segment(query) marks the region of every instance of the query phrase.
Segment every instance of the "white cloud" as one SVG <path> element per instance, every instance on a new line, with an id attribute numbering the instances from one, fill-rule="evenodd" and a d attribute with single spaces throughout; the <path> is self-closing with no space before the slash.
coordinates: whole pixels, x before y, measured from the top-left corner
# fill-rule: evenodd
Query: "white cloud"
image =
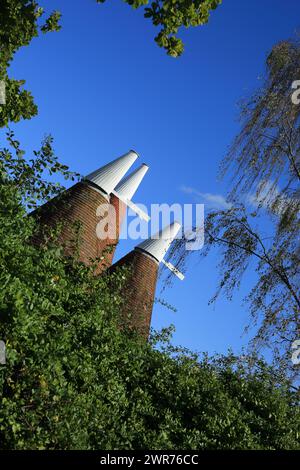
<path id="1" fill-rule="evenodd" d="M 223 196 L 219 194 L 207 193 L 203 193 L 194 188 L 182 185 L 180 188 L 181 191 L 187 194 L 191 194 L 195 196 L 201 200 L 208 208 L 212 209 L 216 209 L 220 210 L 229 209 L 233 206 L 225 200 L 224 196 Z"/>
<path id="2" fill-rule="evenodd" d="M 263 181 L 258 187 L 256 193 L 250 193 L 247 198 L 247 202 L 251 205 L 256 208 L 261 207 L 267 210 L 271 210 L 275 213 L 279 215 L 284 212 L 287 206 L 294 202 L 297 204 L 297 201 L 292 198 L 290 198 L 284 194 L 282 194 L 278 185 L 272 181 Z"/>

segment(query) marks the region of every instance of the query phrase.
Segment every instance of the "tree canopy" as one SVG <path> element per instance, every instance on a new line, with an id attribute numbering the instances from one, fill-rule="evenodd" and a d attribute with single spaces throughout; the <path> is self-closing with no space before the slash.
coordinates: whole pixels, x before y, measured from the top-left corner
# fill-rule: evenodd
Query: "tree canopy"
<path id="1" fill-rule="evenodd" d="M 8 76 L 8 67 L 19 48 L 29 45 L 32 39 L 42 34 L 60 30 L 60 11 L 54 11 L 47 16 L 42 6 L 35 0 L 1 0 L 0 9 L 0 81 L 4 81 L 6 86 L 6 105 L 0 107 L 0 127 L 6 126 L 10 122 L 17 122 L 21 119 L 29 119 L 37 114 L 37 106 L 30 91 L 24 89 L 25 79 L 14 79 Z M 170 56 L 177 57 L 183 52 L 183 42 L 178 36 L 178 30 L 183 26 L 187 28 L 202 25 L 208 22 L 210 11 L 220 4 L 222 0 L 158 0 L 150 2 L 146 0 L 125 0 L 128 5 L 135 9 L 144 7 L 144 17 L 152 20 L 153 25 L 161 28 L 155 40 L 159 46 L 164 48 Z M 104 3 L 106 0 L 95 0 L 99 3 Z"/>
<path id="2" fill-rule="evenodd" d="M 8 68 L 16 52 L 23 46 L 29 45 L 32 39 L 37 36 L 40 32 L 45 33 L 59 30 L 58 22 L 60 18 L 60 14 L 56 10 L 43 21 L 44 11 L 34 0 L 2 0 L 0 6 L 0 81 L 5 82 L 6 94 L 6 104 L 0 106 L 0 127 L 6 126 L 10 122 L 17 122 L 21 119 L 29 119 L 37 114 L 37 107 L 30 92 L 23 88 L 25 81 L 22 79 L 13 79 L 8 76 Z"/>
<path id="3" fill-rule="evenodd" d="M 262 86 L 252 96 L 241 103 L 241 129 L 221 165 L 221 176 L 229 175 L 231 184 L 228 196 L 229 210 L 213 211 L 206 217 L 205 228 L 205 247 L 200 256 L 206 256 L 214 246 L 220 249 L 220 280 L 213 301 L 224 291 L 230 300 L 249 271 L 254 267 L 257 280 L 252 286 L 245 300 L 249 307 L 251 316 L 250 326 L 255 329 L 252 345 L 255 349 L 267 347 L 272 350 L 278 366 L 297 377 L 300 365 L 292 364 L 292 345 L 300 336 L 300 247 L 299 243 L 300 223 L 300 105 L 293 102 L 292 95 L 296 90 L 291 85 L 300 77 L 300 45 L 298 41 L 282 41 L 275 45 L 266 60 L 266 71 Z M 187 252 L 179 251 L 175 246 L 172 254 L 177 258 L 178 267 L 185 257 Z"/>
<path id="4" fill-rule="evenodd" d="M 123 0 L 135 9 L 137 8 L 144 7 L 144 17 L 151 19 L 153 25 L 161 28 L 155 40 L 159 46 L 164 48 L 168 54 L 174 57 L 180 56 L 184 49 L 184 45 L 182 41 L 178 36 L 178 32 L 181 27 L 194 27 L 206 24 L 209 20 L 210 12 L 215 9 L 221 4 L 222 0 L 156 0 L 152 1 L 146 0 Z M 97 0 L 98 3 L 103 3 L 108 0 Z"/>

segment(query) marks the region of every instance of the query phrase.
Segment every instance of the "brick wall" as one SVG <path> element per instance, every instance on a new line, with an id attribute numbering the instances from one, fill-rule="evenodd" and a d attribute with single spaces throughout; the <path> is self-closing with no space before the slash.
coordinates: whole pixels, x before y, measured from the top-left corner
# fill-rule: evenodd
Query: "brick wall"
<path id="1" fill-rule="evenodd" d="M 121 311 L 122 318 L 121 322 L 130 327 L 135 329 L 147 340 L 150 328 L 158 271 L 158 264 L 156 260 L 138 250 L 133 250 L 121 259 L 110 268 L 111 273 L 118 267 L 124 266 L 129 267 L 129 276 L 126 281 L 126 285 L 122 292 L 124 300 L 124 304 Z"/>
<path id="2" fill-rule="evenodd" d="M 75 239 L 74 230 L 74 223 L 78 221 L 81 225 L 81 241 L 79 249 L 79 260 L 90 265 L 90 259 L 103 256 L 106 258 L 99 265 L 97 272 L 101 272 L 106 267 L 111 265 L 115 249 L 114 247 L 118 241 L 120 226 L 120 219 L 124 216 L 126 208 L 124 204 L 115 197 L 111 202 L 115 210 L 116 220 L 109 220 L 115 227 L 114 236 L 104 239 L 99 239 L 96 232 L 97 225 L 101 220 L 101 214 L 106 221 L 108 212 L 105 208 L 109 208 L 107 199 L 99 192 L 92 188 L 90 184 L 86 182 L 79 182 L 67 190 L 63 195 L 48 202 L 31 214 L 39 219 L 39 224 L 44 227 L 53 227 L 62 221 L 63 227 L 59 237 L 59 243 L 64 244 L 65 255 L 70 255 L 74 253 L 74 243 L 71 242 Z M 34 239 L 34 243 L 41 243 L 43 239 L 42 232 L 39 232 Z M 98 211 L 101 204 L 102 211 Z"/>

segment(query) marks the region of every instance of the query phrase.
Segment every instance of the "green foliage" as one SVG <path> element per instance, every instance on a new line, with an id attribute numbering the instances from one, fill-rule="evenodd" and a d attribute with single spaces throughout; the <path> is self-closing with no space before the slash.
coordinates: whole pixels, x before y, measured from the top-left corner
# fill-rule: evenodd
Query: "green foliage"
<path id="1" fill-rule="evenodd" d="M 144 7 L 144 17 L 152 20 L 153 25 L 161 28 L 155 39 L 158 45 L 166 50 L 169 55 L 176 57 L 182 54 L 184 47 L 182 40 L 177 35 L 180 28 L 184 26 L 186 28 L 199 26 L 207 23 L 209 19 L 210 11 L 216 9 L 219 4 L 221 4 L 222 0 L 156 0 L 151 2 L 148 0 L 123 0 L 135 9 L 140 7 Z M 104 3 L 105 0 L 97 0 L 98 3 Z"/>
<path id="2" fill-rule="evenodd" d="M 300 247 L 299 242 L 300 218 L 300 106 L 292 102 L 292 83 L 300 77 L 300 41 L 284 41 L 274 46 L 266 61 L 266 73 L 261 87 L 249 98 L 241 103 L 241 128 L 221 166 L 221 175 L 231 173 L 231 187 L 227 199 L 231 206 L 228 210 L 211 212 L 206 216 L 205 229 L 206 244 L 200 255 L 205 257 L 213 247 L 219 250 L 219 268 L 220 278 L 213 301 L 223 292 L 231 299 L 250 269 L 254 266 L 256 276 L 248 282 L 249 292 L 245 299 L 249 307 L 251 321 L 247 327 L 253 328 L 254 334 L 250 346 L 256 350 L 267 347 L 273 354 L 275 362 L 288 373 L 296 377 L 299 373 L 299 365 L 293 365 L 291 359 L 293 342 L 299 339 L 300 325 Z M 175 264 L 179 267 L 186 255 L 183 239 L 181 248 L 174 245 Z"/>
<path id="3" fill-rule="evenodd" d="M 284 41 L 274 46 L 266 61 L 266 72 L 263 85 L 255 94 L 241 104 L 241 129 L 222 164 L 223 174 L 230 170 L 233 177 L 231 190 L 228 197 L 234 207 L 227 212 L 212 214 L 206 221 L 211 244 L 220 246 L 222 255 L 220 287 L 224 287 L 230 295 L 239 284 L 251 261 L 256 263 L 257 280 L 246 299 L 249 303 L 251 315 L 258 329 L 254 339 L 254 347 L 267 345 L 272 348 L 277 362 L 280 357 L 287 370 L 296 375 L 300 367 L 291 363 L 291 344 L 299 338 L 300 324 L 300 273 L 299 269 L 300 193 L 300 106 L 293 103 L 292 96 L 292 83 L 300 76 L 300 41 Z M 268 231 L 260 229 L 261 220 L 268 224 Z"/>
<path id="4" fill-rule="evenodd" d="M 300 417 L 297 396 L 288 382 L 274 378 L 273 371 L 262 362 L 255 361 L 255 367 L 250 367 L 246 361 L 231 356 L 211 359 L 199 357 L 184 349 L 171 347 L 168 331 L 153 334 L 150 342 L 144 342 L 134 332 L 121 329 L 120 306 L 123 302 L 122 287 L 128 273 L 123 268 L 110 275 L 95 276 L 93 266 L 88 268 L 73 258 L 64 257 L 62 247 L 57 244 L 58 226 L 51 231 L 43 246 L 37 247 L 31 241 L 38 228 L 34 219 L 27 216 L 27 211 L 61 192 L 63 187 L 46 179 L 45 174 L 60 173 L 65 179 L 78 177 L 59 162 L 53 151 L 51 136 L 45 138 L 40 149 L 28 160 L 13 133 L 8 132 L 8 148 L 0 148 L 0 339 L 6 342 L 7 365 L 0 365 L 0 449 L 295 449 L 299 449 Z M 7 68 L 15 52 L 42 32 L 58 30 L 59 13 L 55 12 L 40 25 L 43 9 L 31 0 L 2 0 L 0 7 L 0 78 L 6 82 L 7 104 L 0 108 L 0 126 L 36 115 L 37 109 L 30 94 L 21 88 L 24 82 L 7 78 Z M 182 43 L 176 36 L 179 27 L 203 24 L 208 20 L 209 10 L 216 7 L 220 1 L 171 1 L 153 2 L 144 14 L 163 28 L 155 40 L 174 57 L 182 53 Z M 147 0 L 126 2 L 135 8 L 149 4 Z"/>
<path id="5" fill-rule="evenodd" d="M 46 32 L 59 30 L 58 22 L 60 18 L 59 12 L 53 12 L 42 24 L 41 19 L 44 13 L 43 9 L 33 0 L 1 0 L 0 9 L 0 80 L 5 82 L 6 88 L 6 104 L 0 106 L 0 127 L 6 126 L 10 122 L 17 122 L 21 119 L 29 119 L 37 114 L 37 108 L 30 93 L 21 87 L 25 84 L 25 80 L 16 80 L 9 77 L 7 71 L 15 53 L 23 46 L 29 45 L 32 39 L 38 36 L 39 32 L 47 33 Z"/>
<path id="6" fill-rule="evenodd" d="M 238 360 L 232 356 L 211 359 L 200 357 L 184 349 L 171 347 L 169 330 L 153 334 L 148 344 L 132 332 L 119 329 L 119 313 L 122 302 L 122 287 L 128 273 L 121 269 L 110 275 L 95 276 L 92 269 L 78 262 L 76 258 L 63 258 L 61 247 L 56 244 L 56 229 L 40 248 L 30 242 L 37 227 L 34 219 L 26 215 L 26 205 L 31 196 L 42 202 L 50 196 L 43 171 L 57 168 L 58 162 L 46 143 L 27 164 L 17 141 L 9 135 L 10 147 L 0 153 L 0 337 L 6 343 L 7 357 L 6 365 L 0 365 L 0 449 L 270 449 L 299 449 L 300 415 L 295 394 L 286 382 L 279 384 L 270 369 L 262 362 L 252 366 L 244 359 Z M 57 169 L 67 175 L 68 169 L 62 165 Z"/>
<path id="7" fill-rule="evenodd" d="M 0 106 L 0 127 L 6 126 L 11 122 L 17 122 L 23 119 L 29 119 L 37 114 L 37 107 L 30 92 L 22 88 L 26 81 L 13 79 L 8 76 L 8 68 L 16 52 L 23 46 L 29 45 L 32 39 L 43 33 L 59 31 L 60 27 L 59 23 L 61 16 L 60 12 L 54 11 L 42 21 L 44 10 L 35 0 L 1 0 L 0 7 L 0 81 L 4 81 L 6 86 L 6 104 Z M 155 39 L 158 45 L 166 50 L 169 55 L 177 58 L 183 51 L 183 43 L 177 36 L 178 31 L 182 26 L 189 27 L 202 25 L 208 22 L 210 10 L 214 9 L 220 4 L 222 0 L 160 0 L 154 1 L 149 4 L 149 0 L 124 0 L 133 8 L 145 7 L 144 18 L 150 18 L 155 26 L 162 27 Z M 95 0 L 99 3 L 104 3 L 105 0 Z"/>
<path id="8" fill-rule="evenodd" d="M 37 107 L 33 100 L 33 97 L 29 91 L 22 89 L 22 87 L 26 82 L 23 80 L 17 80 L 6 78 L 5 82 L 6 104 L 0 106 L 0 126 L 2 127 L 6 126 L 11 122 L 17 122 L 23 119 L 30 119 L 37 114 Z"/>
<path id="9" fill-rule="evenodd" d="M 9 178 L 12 183 L 16 185 L 19 194 L 26 209 L 32 209 L 63 192 L 64 188 L 60 183 L 49 181 L 49 176 L 58 173 L 66 180 L 72 180 L 79 179 L 80 175 L 69 170 L 67 166 L 60 163 L 57 156 L 55 154 L 52 146 L 53 140 L 52 136 L 45 137 L 39 150 L 33 152 L 32 158 L 25 159 L 25 151 L 21 148 L 20 143 L 15 137 L 13 132 L 9 131 L 7 134 L 8 147 L 0 148 L 0 169 L 4 175 Z"/>

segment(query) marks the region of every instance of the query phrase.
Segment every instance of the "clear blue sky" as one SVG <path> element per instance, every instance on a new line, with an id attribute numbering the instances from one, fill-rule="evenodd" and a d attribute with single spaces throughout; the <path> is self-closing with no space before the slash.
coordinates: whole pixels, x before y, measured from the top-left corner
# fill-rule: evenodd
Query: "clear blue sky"
<path id="1" fill-rule="evenodd" d="M 61 31 L 36 38 L 30 46 L 19 51 L 12 67 L 12 76 L 26 79 L 27 87 L 33 94 L 39 107 L 39 116 L 29 121 L 17 124 L 16 133 L 25 148 L 37 148 L 43 135 L 50 132 L 55 138 L 55 148 L 62 161 L 84 175 L 133 147 L 151 167 L 134 199 L 142 203 L 207 202 L 202 198 L 180 191 L 182 185 L 194 188 L 201 193 L 226 195 L 226 185 L 217 181 L 218 166 L 239 127 L 237 120 L 238 112 L 237 101 L 258 86 L 258 77 L 263 74 L 265 57 L 275 42 L 293 36 L 299 24 L 300 0 L 227 0 L 212 14 L 208 26 L 182 31 L 186 48 L 182 57 L 177 59 L 170 58 L 153 41 L 156 31 L 149 20 L 145 20 L 141 10 L 134 11 L 120 0 L 107 0 L 103 6 L 92 0 L 50 0 L 41 2 L 49 12 L 58 8 L 63 14 Z M 248 319 L 247 307 L 241 303 L 254 274 L 249 272 L 239 292 L 231 303 L 222 297 L 215 306 L 208 306 L 209 298 L 213 295 L 217 280 L 216 264 L 217 254 L 199 263 L 195 257 L 183 283 L 176 279 L 173 287 L 164 293 L 164 298 L 179 310 L 176 314 L 158 305 L 154 307 L 152 326 L 158 328 L 174 323 L 176 327 L 175 342 L 193 349 L 210 352 L 226 352 L 230 346 L 237 353 L 247 338 L 241 336 Z M 117 258 L 131 249 L 136 243 L 124 240 L 117 251 Z"/>

